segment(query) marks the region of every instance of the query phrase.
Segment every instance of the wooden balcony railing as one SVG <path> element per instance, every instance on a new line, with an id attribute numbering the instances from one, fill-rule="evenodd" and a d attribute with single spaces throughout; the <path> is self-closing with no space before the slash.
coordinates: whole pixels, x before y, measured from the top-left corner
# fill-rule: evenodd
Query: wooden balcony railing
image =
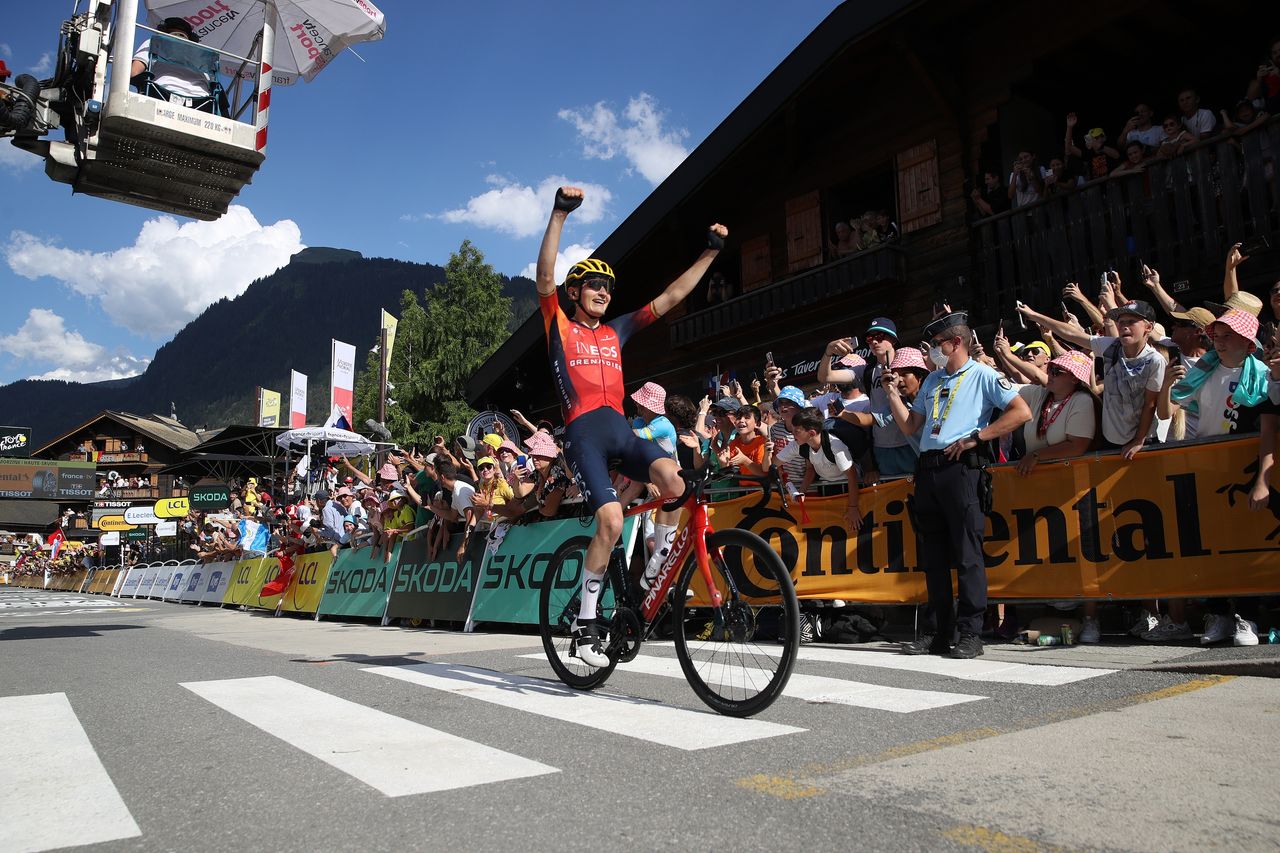
<path id="1" fill-rule="evenodd" d="M 1119 271 L 1129 298 L 1144 298 L 1148 291 L 1138 283 L 1141 263 L 1157 268 L 1166 289 L 1217 288 L 1227 251 L 1233 243 L 1267 237 L 1273 248 L 1280 244 L 1280 201 L 1275 160 L 1280 151 L 1280 119 L 1275 119 L 1243 136 L 1210 138 L 1174 159 L 1150 161 L 1142 173 L 1095 180 L 1075 190 L 974 223 L 980 296 L 990 320 L 1011 315 L 1017 298 L 1045 311 L 1056 305 L 1065 282 L 1076 281 L 1090 298 L 1096 297 L 1101 274 L 1111 268 Z"/>
<path id="2" fill-rule="evenodd" d="M 732 299 L 686 315 L 671 324 L 670 335 L 673 346 L 681 346 L 747 325 L 764 321 L 863 287 L 891 280 L 902 281 L 905 275 L 904 253 L 897 245 L 891 244 L 864 251 L 805 271 L 795 276 L 750 291 Z"/>

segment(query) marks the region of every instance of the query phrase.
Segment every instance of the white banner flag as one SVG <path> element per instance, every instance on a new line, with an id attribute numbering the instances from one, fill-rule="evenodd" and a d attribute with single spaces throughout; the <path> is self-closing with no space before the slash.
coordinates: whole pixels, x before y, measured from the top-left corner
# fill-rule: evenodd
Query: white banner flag
<path id="1" fill-rule="evenodd" d="M 356 351 L 355 346 L 333 339 L 332 344 L 331 373 L 331 409 L 336 406 L 347 420 L 347 428 L 351 429 L 353 414 L 352 410 L 355 378 L 355 367 Z"/>
<path id="2" fill-rule="evenodd" d="M 290 417 L 290 427 L 295 429 L 306 426 L 308 376 L 295 370 L 291 372 Z"/>

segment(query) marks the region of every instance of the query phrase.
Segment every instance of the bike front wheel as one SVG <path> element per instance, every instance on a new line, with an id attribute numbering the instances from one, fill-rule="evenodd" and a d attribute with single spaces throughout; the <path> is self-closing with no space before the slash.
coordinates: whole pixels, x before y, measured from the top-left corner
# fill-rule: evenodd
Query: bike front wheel
<path id="1" fill-rule="evenodd" d="M 712 583 L 723 601 L 716 607 L 694 554 L 689 555 L 672 595 L 676 653 L 688 682 L 702 701 L 724 715 L 746 717 L 766 709 L 783 691 L 794 667 L 800 641 L 799 608 L 792 580 L 779 555 L 759 536 L 746 530 L 728 529 L 709 534 L 707 542 Z"/>
<path id="2" fill-rule="evenodd" d="M 576 537 L 565 542 L 553 555 L 542 582 L 539 598 L 539 624 L 542 643 L 550 665 L 559 680 L 573 688 L 587 690 L 600 686 L 608 679 L 616 665 L 617 657 L 610 655 L 610 664 L 603 668 L 595 668 L 585 663 L 573 652 L 572 626 L 579 613 L 582 572 L 586 548 L 591 540 L 587 537 Z M 613 619 L 614 596 L 611 588 L 613 573 L 607 571 L 598 609 L 598 623 L 604 631 Z"/>

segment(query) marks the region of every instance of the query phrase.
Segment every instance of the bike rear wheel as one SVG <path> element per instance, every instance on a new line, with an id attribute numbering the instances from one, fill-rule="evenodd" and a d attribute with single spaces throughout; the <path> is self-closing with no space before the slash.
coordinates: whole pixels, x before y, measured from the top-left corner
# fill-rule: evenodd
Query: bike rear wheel
<path id="1" fill-rule="evenodd" d="M 610 665 L 599 669 L 592 667 L 573 654 L 572 625 L 579 612 L 582 572 L 586 547 L 591 541 L 589 537 L 576 537 L 567 541 L 556 551 L 548 565 L 539 593 L 539 625 L 542 643 L 550 665 L 559 680 L 573 688 L 587 690 L 597 687 L 608 679 L 617 663 L 616 656 L 610 655 Z M 606 630 L 613 617 L 613 572 L 606 573 L 597 620 L 602 632 Z M 608 638 L 602 635 L 602 640 L 608 645 Z"/>
<path id="2" fill-rule="evenodd" d="M 707 542 L 712 580 L 723 599 L 720 607 L 713 607 L 695 554 L 689 555 L 672 595 L 676 652 L 686 678 L 699 698 L 714 710 L 729 716 L 746 717 L 766 709 L 782 692 L 792 672 L 799 647 L 800 632 L 798 603 L 791 577 L 778 554 L 759 536 L 746 530 L 728 529 L 710 533 Z"/>

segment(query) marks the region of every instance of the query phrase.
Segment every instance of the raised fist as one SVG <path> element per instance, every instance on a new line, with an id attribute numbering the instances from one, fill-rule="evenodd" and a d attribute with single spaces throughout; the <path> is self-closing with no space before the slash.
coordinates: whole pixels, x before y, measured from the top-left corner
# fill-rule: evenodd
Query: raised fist
<path id="1" fill-rule="evenodd" d="M 708 248 L 712 250 L 719 251 L 724 248 L 724 240 L 728 234 L 728 229 L 723 225 L 716 223 L 709 228 L 707 235 L 707 240 Z"/>
<path id="2" fill-rule="evenodd" d="M 575 187 L 561 187 L 557 189 L 554 206 L 554 209 L 560 211 L 571 212 L 581 205 L 584 198 L 584 193 L 582 189 Z"/>

